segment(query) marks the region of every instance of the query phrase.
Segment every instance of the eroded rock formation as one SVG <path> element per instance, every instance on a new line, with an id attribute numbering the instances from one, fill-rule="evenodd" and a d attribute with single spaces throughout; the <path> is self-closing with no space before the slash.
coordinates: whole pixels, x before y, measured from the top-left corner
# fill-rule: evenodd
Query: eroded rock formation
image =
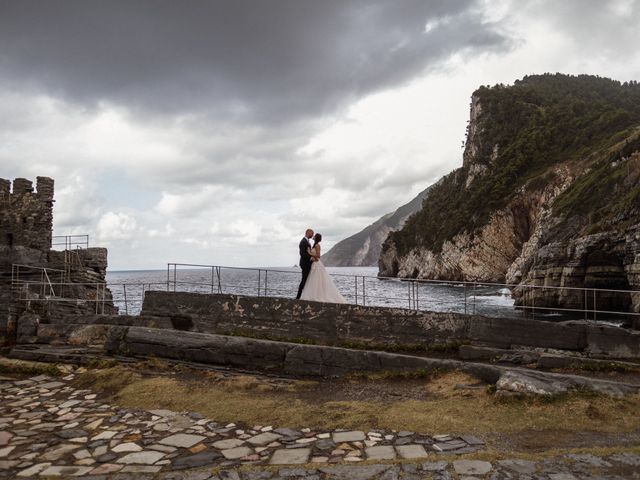
<path id="1" fill-rule="evenodd" d="M 602 290 L 639 290 L 640 280 L 640 88 L 637 83 L 623 84 L 602 78 L 582 76 L 545 75 L 526 78 L 510 87 L 480 88 L 472 98 L 470 120 L 462 167 L 446 176 L 425 202 L 423 209 L 408 221 L 404 228 L 388 236 L 379 259 L 379 275 L 386 276 L 513 283 L 522 286 L 513 292 L 519 305 L 640 312 L 640 295 Z M 524 286 L 598 288 L 586 296 L 582 291 L 569 289 L 529 288 Z"/>

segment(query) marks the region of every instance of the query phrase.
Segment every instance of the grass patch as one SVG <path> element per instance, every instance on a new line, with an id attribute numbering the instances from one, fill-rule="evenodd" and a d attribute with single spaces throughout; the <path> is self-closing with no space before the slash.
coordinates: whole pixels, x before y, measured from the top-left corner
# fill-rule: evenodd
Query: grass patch
<path id="1" fill-rule="evenodd" d="M 0 373 L 9 374 L 36 375 L 44 374 L 52 376 L 58 376 L 64 373 L 58 366 L 57 364 L 38 362 L 19 360 L 0 357 Z"/>
<path id="2" fill-rule="evenodd" d="M 247 375 L 224 380 L 214 373 L 189 380 L 166 376 L 146 378 L 123 367 L 101 371 L 90 371 L 78 378 L 75 387 L 102 390 L 112 396 L 112 400 L 125 407 L 152 409 L 163 408 L 179 411 L 197 411 L 218 422 L 237 422 L 248 425 L 267 424 L 297 428 L 331 429 L 340 428 L 366 429 L 377 428 L 432 432 L 491 434 L 508 434 L 522 431 L 609 432 L 631 432 L 640 430 L 640 418 L 636 414 L 640 406 L 640 394 L 619 399 L 577 393 L 553 399 L 524 398 L 500 400 L 482 388 L 473 390 L 457 389 L 456 386 L 478 381 L 462 372 L 448 372 L 424 379 L 424 399 L 393 401 L 334 401 L 323 382 L 294 383 L 286 387 L 270 385 L 271 380 L 261 380 Z M 398 390 L 398 378 L 381 378 L 349 379 L 350 386 L 375 382 L 376 389 Z M 339 389 L 339 384 L 331 383 L 331 390 Z"/>

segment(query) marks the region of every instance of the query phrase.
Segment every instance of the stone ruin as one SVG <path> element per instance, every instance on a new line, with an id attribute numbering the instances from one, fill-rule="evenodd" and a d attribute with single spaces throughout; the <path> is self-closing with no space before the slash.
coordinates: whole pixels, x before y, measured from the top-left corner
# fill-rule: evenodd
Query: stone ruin
<path id="1" fill-rule="evenodd" d="M 54 180 L 47 177 L 37 177 L 35 190 L 31 181 L 23 178 L 17 178 L 12 182 L 6 179 L 0 179 L 0 343 L 12 343 L 17 333 L 17 328 L 34 329 L 41 320 L 45 322 L 70 314 L 96 313 L 98 305 L 101 313 L 116 313 L 110 292 L 106 287 L 107 250 L 103 248 L 92 248 L 58 251 L 52 250 L 53 207 L 54 201 Z"/>

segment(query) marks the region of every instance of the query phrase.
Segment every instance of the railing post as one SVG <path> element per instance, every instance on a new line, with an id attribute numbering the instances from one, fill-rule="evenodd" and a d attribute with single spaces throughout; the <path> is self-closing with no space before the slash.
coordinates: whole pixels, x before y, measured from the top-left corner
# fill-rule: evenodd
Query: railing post
<path id="1" fill-rule="evenodd" d="M 260 297 L 260 293 L 261 279 L 261 271 L 262 270 L 258 269 L 258 274 L 257 291 L 257 296 Z"/>
<path id="2" fill-rule="evenodd" d="M 467 284 L 465 280 L 464 287 L 464 310 L 465 316 L 467 313 Z"/>
<path id="3" fill-rule="evenodd" d="M 264 296 L 268 296 L 267 290 L 268 284 L 268 270 L 265 270 L 264 287 Z"/>
<path id="4" fill-rule="evenodd" d="M 174 280 L 173 278 L 174 285 L 174 290 L 172 291 L 176 292 L 177 284 L 177 264 L 174 264 Z"/>
<path id="5" fill-rule="evenodd" d="M 214 282 L 214 266 L 212 266 L 211 269 L 211 294 L 213 294 Z"/>
<path id="6" fill-rule="evenodd" d="M 588 309 L 587 300 L 587 291 L 585 288 L 584 293 L 584 319 L 586 322 L 587 318 L 587 307 Z"/>
<path id="7" fill-rule="evenodd" d="M 473 288 L 473 315 L 477 314 L 476 313 L 476 284 L 474 281 Z"/>
<path id="8" fill-rule="evenodd" d="M 167 292 L 171 291 L 170 290 L 170 265 L 171 264 L 167 263 Z"/>
<path id="9" fill-rule="evenodd" d="M 415 289 L 415 308 L 418 312 L 419 308 L 419 287 L 420 283 L 418 282 L 416 282 Z"/>
<path id="10" fill-rule="evenodd" d="M 128 315 L 128 306 L 127 299 L 126 284 L 123 284 L 124 301 L 125 307 L 125 314 Z M 144 284 L 143 286 L 143 292 L 144 290 Z"/>
<path id="11" fill-rule="evenodd" d="M 532 288 L 532 297 L 531 295 L 532 301 L 532 320 L 535 320 L 535 288 Z"/>
<path id="12" fill-rule="evenodd" d="M 597 319 L 596 297 L 596 289 L 593 289 L 593 321 L 595 322 Z"/>
<path id="13" fill-rule="evenodd" d="M 358 305 L 358 283 L 357 274 L 355 277 L 354 275 L 355 293 L 355 304 Z"/>
<path id="14" fill-rule="evenodd" d="M 366 288 L 365 281 L 365 277 L 363 274 L 362 278 L 362 282 L 363 298 L 363 306 L 366 306 Z"/>

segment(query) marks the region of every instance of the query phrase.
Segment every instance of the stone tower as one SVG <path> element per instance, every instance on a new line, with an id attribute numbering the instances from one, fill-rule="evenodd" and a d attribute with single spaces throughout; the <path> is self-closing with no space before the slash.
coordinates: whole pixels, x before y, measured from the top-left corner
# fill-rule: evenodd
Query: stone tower
<path id="1" fill-rule="evenodd" d="M 0 264 L 15 263 L 40 264 L 46 261 L 46 256 L 50 249 L 52 240 L 54 183 L 53 179 L 46 177 L 38 177 L 35 191 L 31 181 L 23 178 L 14 179 L 12 190 L 10 180 L 0 179 Z"/>

